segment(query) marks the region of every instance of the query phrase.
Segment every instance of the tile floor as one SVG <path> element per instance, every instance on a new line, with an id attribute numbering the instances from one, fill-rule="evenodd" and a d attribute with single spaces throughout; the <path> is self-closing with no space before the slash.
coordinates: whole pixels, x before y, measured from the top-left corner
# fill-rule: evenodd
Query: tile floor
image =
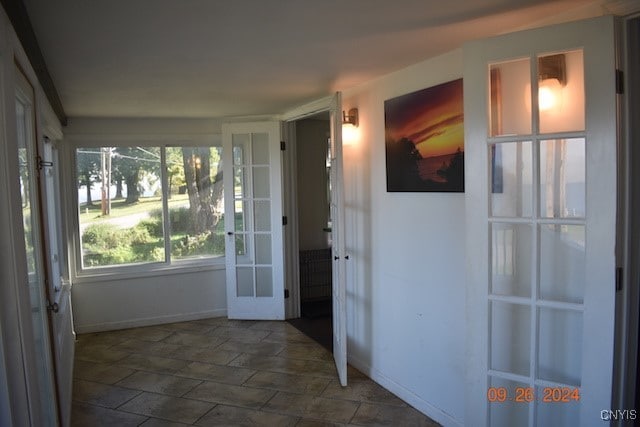
<path id="1" fill-rule="evenodd" d="M 317 426 L 350 425 L 437 426 L 435 422 L 411 407 L 354 369 L 349 368 L 349 387 L 343 388 L 339 385 L 331 353 L 286 322 L 228 320 L 223 318 L 201 320 L 110 332 L 79 335 L 76 347 L 72 418 L 72 426 L 220 426 Z"/>

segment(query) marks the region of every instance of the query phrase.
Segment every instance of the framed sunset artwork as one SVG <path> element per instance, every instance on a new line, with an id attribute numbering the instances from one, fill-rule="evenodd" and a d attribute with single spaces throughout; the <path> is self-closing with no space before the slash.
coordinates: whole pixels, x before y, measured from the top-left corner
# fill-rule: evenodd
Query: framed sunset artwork
<path id="1" fill-rule="evenodd" d="M 464 140 L 463 117 L 463 89 L 462 78 L 387 100 L 384 104 L 385 118 L 385 139 L 387 186 L 387 192 L 464 192 Z"/>

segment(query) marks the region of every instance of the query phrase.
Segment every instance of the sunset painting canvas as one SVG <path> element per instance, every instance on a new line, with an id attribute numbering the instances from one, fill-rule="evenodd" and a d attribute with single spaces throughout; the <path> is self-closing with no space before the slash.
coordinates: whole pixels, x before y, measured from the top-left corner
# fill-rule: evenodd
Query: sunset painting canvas
<path id="1" fill-rule="evenodd" d="M 387 100 L 384 104 L 385 116 L 385 136 L 387 183 L 387 192 L 464 192 L 464 141 L 463 118 L 463 88 L 462 79 L 452 81 Z"/>

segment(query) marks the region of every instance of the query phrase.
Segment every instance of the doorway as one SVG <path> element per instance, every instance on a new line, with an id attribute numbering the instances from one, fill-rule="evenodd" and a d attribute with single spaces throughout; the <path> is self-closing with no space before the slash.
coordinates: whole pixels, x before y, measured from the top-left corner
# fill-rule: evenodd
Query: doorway
<path id="1" fill-rule="evenodd" d="M 298 251 L 297 257 L 298 271 L 297 291 L 300 298 L 300 318 L 291 319 L 290 323 L 328 349 L 332 349 L 333 328 L 332 323 L 332 271 L 330 202 L 331 198 L 330 178 L 330 121 L 329 112 L 321 112 L 294 122 L 296 139 L 295 161 L 296 175 L 296 204 L 292 210 L 297 219 L 298 229 L 297 237 Z"/>

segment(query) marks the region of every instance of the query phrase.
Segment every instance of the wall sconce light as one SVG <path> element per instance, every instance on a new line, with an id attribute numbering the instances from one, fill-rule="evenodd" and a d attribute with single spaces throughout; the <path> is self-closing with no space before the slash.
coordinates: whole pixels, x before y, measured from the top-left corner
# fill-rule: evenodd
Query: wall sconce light
<path id="1" fill-rule="evenodd" d="M 566 63 L 564 54 L 557 54 L 540 57 L 538 59 L 538 102 L 540 111 L 547 111 L 553 108 L 561 105 L 562 97 L 562 89 L 566 84 Z"/>
<path id="2" fill-rule="evenodd" d="M 356 108 L 352 108 L 347 112 L 343 111 L 343 126 L 346 125 L 351 125 L 355 127 L 358 127 L 358 109 Z"/>
<path id="3" fill-rule="evenodd" d="M 343 111 L 342 130 L 342 135 L 343 143 L 347 145 L 353 144 L 358 138 L 358 132 L 357 128 L 359 123 L 358 116 L 358 108 L 351 108 L 347 112 Z"/>

